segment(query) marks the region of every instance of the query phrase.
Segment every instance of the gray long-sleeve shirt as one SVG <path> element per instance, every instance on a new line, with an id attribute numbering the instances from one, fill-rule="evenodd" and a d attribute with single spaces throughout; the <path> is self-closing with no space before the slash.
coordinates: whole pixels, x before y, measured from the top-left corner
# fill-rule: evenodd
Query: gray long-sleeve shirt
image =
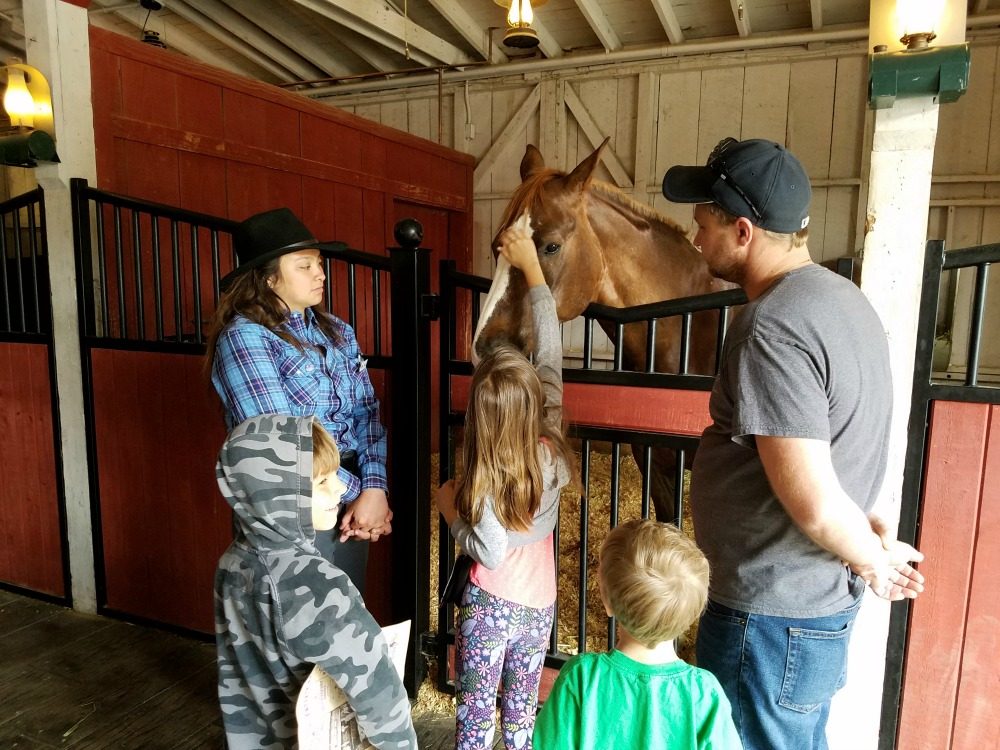
<path id="1" fill-rule="evenodd" d="M 553 531 L 557 519 L 560 491 L 569 481 L 568 469 L 561 459 L 554 458 L 547 447 L 540 444 L 537 448 L 542 472 L 543 490 L 539 508 L 535 515 L 532 527 L 526 531 L 509 531 L 501 524 L 494 511 L 493 497 L 484 498 L 482 517 L 474 527 L 459 517 L 450 526 L 451 534 L 466 553 L 480 564 L 490 569 L 496 569 L 505 558 L 508 549 L 527 545 L 543 539 Z M 554 299 L 548 285 L 537 285 L 529 290 L 535 334 L 535 366 L 543 387 L 545 420 L 550 424 L 558 426 L 562 417 L 562 345 Z"/>

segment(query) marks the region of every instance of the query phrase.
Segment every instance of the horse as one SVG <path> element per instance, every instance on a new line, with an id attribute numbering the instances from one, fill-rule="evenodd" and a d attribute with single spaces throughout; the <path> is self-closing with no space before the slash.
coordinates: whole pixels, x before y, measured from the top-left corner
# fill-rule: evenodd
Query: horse
<path id="1" fill-rule="evenodd" d="M 496 257 L 501 234 L 516 221 L 529 222 L 541 266 L 555 300 L 560 321 L 574 320 L 592 302 L 613 307 L 627 307 L 730 289 L 733 285 L 712 276 L 699 250 L 689 240 L 685 231 L 675 222 L 610 185 L 592 178 L 607 140 L 568 174 L 546 167 L 540 150 L 529 144 L 520 165 L 521 185 L 514 191 L 491 246 Z M 526 352 L 534 348 L 531 314 L 524 276 L 503 261 L 498 267 L 472 343 L 474 354 L 481 356 L 498 342 L 506 342 Z M 692 316 L 687 372 L 697 374 L 714 374 L 719 312 L 707 311 Z M 653 471 L 649 478 L 656 517 L 670 522 L 675 519 L 674 496 L 675 453 L 669 449 L 653 450 Z M 674 318 L 657 324 L 654 371 L 678 373 L 681 344 L 681 320 Z M 646 322 L 624 326 L 622 360 L 624 369 L 646 371 Z M 615 324 L 600 323 L 611 340 L 616 338 Z M 638 447 L 632 448 L 638 464 L 643 466 Z"/>

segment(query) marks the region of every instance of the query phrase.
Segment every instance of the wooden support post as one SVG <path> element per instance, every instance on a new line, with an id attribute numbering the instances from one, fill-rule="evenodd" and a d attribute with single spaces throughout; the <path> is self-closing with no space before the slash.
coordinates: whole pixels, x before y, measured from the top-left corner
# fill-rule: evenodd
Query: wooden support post
<path id="1" fill-rule="evenodd" d="M 35 0 L 24 4 L 24 21 L 28 63 L 39 69 L 48 80 L 52 91 L 57 151 L 62 163 L 36 167 L 36 177 L 44 191 L 52 309 L 55 374 L 58 394 L 59 441 L 65 492 L 66 527 L 73 608 L 94 613 L 97 607 L 94 554 L 84 413 L 76 279 L 69 183 L 70 177 L 83 177 L 96 184 L 96 168 L 91 91 L 88 15 L 84 8 L 61 0 Z"/>

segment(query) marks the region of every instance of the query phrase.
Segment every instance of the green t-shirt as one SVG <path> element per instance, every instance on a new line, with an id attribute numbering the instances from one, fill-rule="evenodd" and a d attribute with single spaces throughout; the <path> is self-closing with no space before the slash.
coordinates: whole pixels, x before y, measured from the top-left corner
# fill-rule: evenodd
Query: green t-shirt
<path id="1" fill-rule="evenodd" d="M 648 750 L 742 749 L 732 718 L 730 705 L 714 675 L 679 660 L 661 666 L 638 663 L 616 650 L 609 653 L 589 653 L 576 656 L 564 666 L 538 716 L 533 737 L 534 750 L 591 750 L 605 748 Z"/>

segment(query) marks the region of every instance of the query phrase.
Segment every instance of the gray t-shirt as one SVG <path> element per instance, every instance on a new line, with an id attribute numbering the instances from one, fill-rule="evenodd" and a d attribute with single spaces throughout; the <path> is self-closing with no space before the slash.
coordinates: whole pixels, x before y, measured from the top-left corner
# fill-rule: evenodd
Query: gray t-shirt
<path id="1" fill-rule="evenodd" d="M 854 283 L 819 266 L 811 265 L 789 273 L 740 312 L 726 337 L 721 369 L 710 398 L 711 425 L 705 430 L 695 458 L 691 487 L 691 503 L 697 541 L 711 563 L 710 597 L 724 606 L 765 615 L 792 617 L 822 617 L 849 607 L 861 594 L 864 586 L 835 555 L 819 547 L 796 527 L 770 488 L 755 446 L 755 435 L 816 439 L 831 442 L 832 463 L 844 491 L 868 514 L 874 504 L 885 473 L 891 409 L 891 378 L 886 337 L 878 315 Z"/>

